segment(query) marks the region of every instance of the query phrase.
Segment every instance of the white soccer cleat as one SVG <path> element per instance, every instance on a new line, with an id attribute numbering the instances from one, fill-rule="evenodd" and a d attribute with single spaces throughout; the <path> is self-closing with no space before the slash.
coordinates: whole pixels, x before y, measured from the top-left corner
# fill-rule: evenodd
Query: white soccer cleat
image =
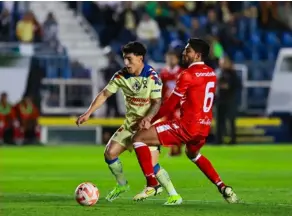
<path id="1" fill-rule="evenodd" d="M 229 203 L 238 203 L 239 201 L 238 197 L 237 196 L 231 187 L 227 186 L 225 188 L 224 186 L 221 190 L 221 194 L 222 193 L 224 199 Z"/>
<path id="2" fill-rule="evenodd" d="M 140 193 L 136 195 L 133 199 L 135 201 L 142 201 L 150 197 L 158 195 L 162 193 L 163 189 L 161 185 L 157 185 L 159 186 L 152 187 L 148 187 L 146 186 L 144 190 Z"/>

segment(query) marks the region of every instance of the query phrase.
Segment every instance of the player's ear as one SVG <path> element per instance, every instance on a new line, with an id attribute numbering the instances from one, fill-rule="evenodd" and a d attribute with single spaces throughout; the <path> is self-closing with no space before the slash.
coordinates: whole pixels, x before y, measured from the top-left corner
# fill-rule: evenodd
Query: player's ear
<path id="1" fill-rule="evenodd" d="M 201 59 L 202 55 L 201 53 L 196 52 L 195 55 L 196 60 L 197 59 Z"/>

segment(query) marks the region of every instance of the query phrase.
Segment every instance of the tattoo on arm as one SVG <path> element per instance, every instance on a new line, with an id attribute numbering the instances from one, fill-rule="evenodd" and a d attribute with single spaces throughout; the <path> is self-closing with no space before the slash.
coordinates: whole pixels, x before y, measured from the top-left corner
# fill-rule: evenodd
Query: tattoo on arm
<path id="1" fill-rule="evenodd" d="M 155 99 L 151 99 L 151 106 L 148 111 L 146 116 L 151 118 L 152 119 L 158 112 L 160 108 L 162 100 L 160 99 L 162 98 L 159 98 Z"/>

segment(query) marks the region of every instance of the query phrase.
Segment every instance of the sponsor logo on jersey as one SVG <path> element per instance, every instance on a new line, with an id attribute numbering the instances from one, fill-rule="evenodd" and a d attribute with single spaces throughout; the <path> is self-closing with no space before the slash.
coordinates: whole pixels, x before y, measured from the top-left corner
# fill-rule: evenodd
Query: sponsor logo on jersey
<path id="1" fill-rule="evenodd" d="M 205 73 L 203 72 L 199 72 L 194 74 L 198 77 L 208 77 L 215 76 L 217 75 L 213 72 L 209 72 Z"/>
<path id="2" fill-rule="evenodd" d="M 199 124 L 204 125 L 210 126 L 212 122 L 211 121 L 208 117 L 207 119 L 199 119 Z"/>
<path id="3" fill-rule="evenodd" d="M 131 97 L 127 97 L 126 100 L 129 104 L 136 106 L 144 106 L 149 104 L 150 102 L 150 98 L 139 98 Z"/>
<path id="4" fill-rule="evenodd" d="M 150 92 L 160 92 L 162 90 L 160 89 L 155 89 Z"/>

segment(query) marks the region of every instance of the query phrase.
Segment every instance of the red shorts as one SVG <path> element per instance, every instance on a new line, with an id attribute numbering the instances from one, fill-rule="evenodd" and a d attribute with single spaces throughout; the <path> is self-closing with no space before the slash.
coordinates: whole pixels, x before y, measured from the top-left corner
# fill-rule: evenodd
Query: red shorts
<path id="1" fill-rule="evenodd" d="M 186 144 L 187 148 L 194 152 L 198 151 L 205 143 L 207 137 L 199 135 L 195 136 L 191 136 L 188 134 L 186 132 L 182 127 L 180 121 L 176 120 L 171 120 L 173 121 L 162 121 L 155 124 L 155 128 L 159 139 L 161 144 L 164 146 L 170 146 L 174 145 L 179 146 L 185 144 Z"/>

